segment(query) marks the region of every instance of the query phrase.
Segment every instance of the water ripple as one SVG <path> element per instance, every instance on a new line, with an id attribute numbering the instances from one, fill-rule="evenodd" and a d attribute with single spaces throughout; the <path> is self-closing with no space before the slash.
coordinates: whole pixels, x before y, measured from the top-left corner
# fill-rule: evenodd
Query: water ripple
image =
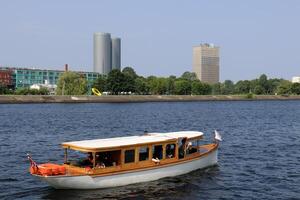
<path id="1" fill-rule="evenodd" d="M 299 199 L 300 177 L 300 119 L 300 101 L 254 101 L 240 102 L 229 102 L 142 103 L 118 104 L 50 104 L 0 105 L 0 155 L 2 159 L 0 163 L 0 199 L 6 199 L 157 199 L 290 199 Z M 56 190 L 51 188 L 29 175 L 28 170 L 29 165 L 25 154 L 29 152 L 37 162 L 59 162 L 63 160 L 63 152 L 58 144 L 67 141 L 142 134 L 146 130 L 150 132 L 189 130 L 199 130 L 206 133 L 205 141 L 211 141 L 213 129 L 218 129 L 223 135 L 224 140 L 221 145 L 219 153 L 219 165 L 208 169 L 200 170 L 181 176 L 150 182 L 115 188 L 83 191 L 79 190 Z"/>

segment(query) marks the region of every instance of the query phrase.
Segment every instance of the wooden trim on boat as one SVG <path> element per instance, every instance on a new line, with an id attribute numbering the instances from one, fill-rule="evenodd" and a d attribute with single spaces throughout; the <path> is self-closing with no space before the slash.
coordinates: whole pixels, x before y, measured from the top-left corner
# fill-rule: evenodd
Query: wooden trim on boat
<path id="1" fill-rule="evenodd" d="M 95 169 L 88 171 L 84 168 L 77 167 L 68 165 L 63 165 L 67 167 L 68 171 L 71 171 L 72 175 L 63 175 L 64 177 L 75 176 L 89 176 L 94 177 L 114 175 L 127 173 L 131 173 L 135 172 L 155 169 L 160 168 L 177 165 L 193 161 L 194 160 L 202 158 L 215 151 L 219 147 L 218 143 L 211 143 L 213 144 L 201 145 L 202 148 L 206 148 L 209 150 L 203 153 L 197 152 L 186 156 L 185 158 L 178 160 L 178 154 L 176 151 L 176 155 L 174 158 L 164 159 L 161 160 L 160 164 L 155 164 L 151 161 L 152 157 L 152 149 L 150 144 L 149 147 L 149 159 L 145 161 L 140 161 L 131 163 L 123 164 L 111 167 Z M 122 149 L 121 156 L 122 154 L 122 159 L 124 159 L 124 154 L 125 150 L 123 151 Z M 135 157 L 135 158 L 135 161 L 139 158 Z M 133 148 L 129 148 L 127 149 L 131 149 Z M 58 176 L 54 176 L 52 177 L 56 177 Z M 136 152 L 138 152 L 137 149 Z M 177 144 L 176 147 L 178 146 Z"/>

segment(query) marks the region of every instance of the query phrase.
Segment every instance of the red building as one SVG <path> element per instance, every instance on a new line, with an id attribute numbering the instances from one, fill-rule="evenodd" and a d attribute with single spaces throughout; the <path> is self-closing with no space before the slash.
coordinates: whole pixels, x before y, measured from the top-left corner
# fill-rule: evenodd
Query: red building
<path id="1" fill-rule="evenodd" d="M 1 70 L 0 68 L 0 85 L 9 86 L 13 85 L 12 78 L 12 71 L 10 70 Z"/>

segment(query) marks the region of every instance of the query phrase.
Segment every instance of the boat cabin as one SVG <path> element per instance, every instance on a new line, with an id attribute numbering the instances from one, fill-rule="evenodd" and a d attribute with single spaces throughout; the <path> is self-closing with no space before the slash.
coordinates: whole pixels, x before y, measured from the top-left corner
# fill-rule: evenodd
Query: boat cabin
<path id="1" fill-rule="evenodd" d="M 142 168 L 149 168 L 173 164 L 200 157 L 205 151 L 205 145 L 200 147 L 200 141 L 203 136 L 203 132 L 189 131 L 184 131 L 180 132 L 160 133 L 147 133 L 146 135 L 138 136 L 118 137 L 114 138 L 90 140 L 68 142 L 62 143 L 62 146 L 65 150 L 65 158 L 64 165 L 67 169 L 67 173 L 72 175 L 79 174 L 77 175 L 83 174 L 98 175 L 123 171 L 136 170 Z M 73 152 L 70 151 L 78 151 L 85 154 L 86 158 L 79 160 L 72 160 L 69 155 Z"/>

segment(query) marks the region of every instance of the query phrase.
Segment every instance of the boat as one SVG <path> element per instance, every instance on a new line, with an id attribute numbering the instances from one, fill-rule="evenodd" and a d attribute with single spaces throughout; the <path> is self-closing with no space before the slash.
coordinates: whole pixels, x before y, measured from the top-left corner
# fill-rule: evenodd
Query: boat
<path id="1" fill-rule="evenodd" d="M 203 133 L 198 131 L 179 131 L 181 132 L 157 133 L 146 133 L 140 136 L 131 136 L 89 140 L 66 142 L 61 144 L 64 151 L 64 163 L 60 164 L 46 163 L 38 165 L 28 153 L 28 158 L 30 162 L 30 173 L 56 189 L 93 189 L 114 187 L 137 183 L 157 180 L 166 177 L 172 177 L 188 173 L 195 170 L 208 167 L 217 164 L 218 159 L 217 156 L 218 149 L 221 138 L 219 134 L 215 130 L 215 141 L 208 144 L 203 144 Z"/>

